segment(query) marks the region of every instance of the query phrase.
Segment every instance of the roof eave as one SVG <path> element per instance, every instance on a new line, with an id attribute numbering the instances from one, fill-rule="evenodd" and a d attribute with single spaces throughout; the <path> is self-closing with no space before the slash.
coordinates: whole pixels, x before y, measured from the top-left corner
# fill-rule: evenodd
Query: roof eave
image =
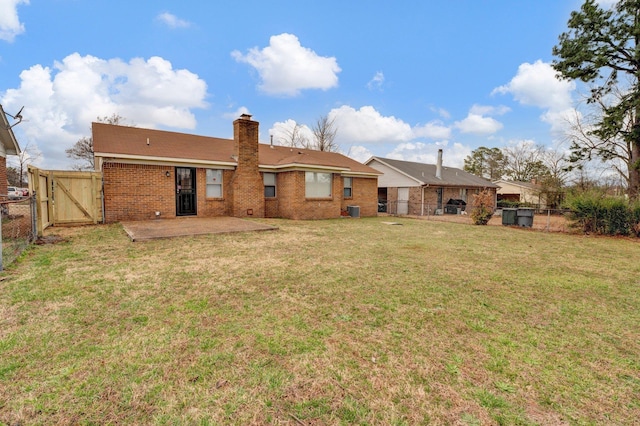
<path id="1" fill-rule="evenodd" d="M 216 166 L 226 168 L 235 168 L 238 164 L 234 162 L 223 161 L 207 160 L 189 159 L 169 157 L 145 156 L 132 155 L 128 154 L 117 154 L 111 153 L 95 152 L 94 155 L 97 158 L 101 158 L 105 161 L 121 161 L 130 163 L 147 164 L 177 164 L 203 166 Z"/>
<path id="2" fill-rule="evenodd" d="M 405 176 L 410 179 L 415 181 L 422 186 L 428 185 L 429 183 L 416 178 L 413 176 L 385 162 L 383 158 L 373 156 L 364 164 L 370 167 L 369 163 L 374 160 L 378 161 L 388 167 Z M 385 173 L 380 173 L 381 175 Z"/>
<path id="3" fill-rule="evenodd" d="M 6 114 L 0 104 L 0 141 L 3 144 L 5 153 L 8 155 L 19 155 L 21 151 L 18 143 L 13 132 L 12 128 L 7 119 Z"/>

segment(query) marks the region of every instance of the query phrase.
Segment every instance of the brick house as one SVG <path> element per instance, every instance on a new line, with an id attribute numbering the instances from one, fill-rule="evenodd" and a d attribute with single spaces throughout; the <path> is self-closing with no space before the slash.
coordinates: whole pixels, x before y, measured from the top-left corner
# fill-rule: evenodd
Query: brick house
<path id="1" fill-rule="evenodd" d="M 103 173 L 104 213 L 106 222 L 187 216 L 208 217 L 222 216 L 271 218 L 314 219 L 338 218 L 351 206 L 358 206 L 360 216 L 377 216 L 377 180 L 379 172 L 341 154 L 263 144 L 258 141 L 258 123 L 248 115 L 243 115 L 233 123 L 234 140 L 99 123 L 93 123 L 92 129 L 96 170 Z"/>
<path id="2" fill-rule="evenodd" d="M 0 104 L 0 200 L 7 200 L 8 187 L 7 170 L 6 159 L 7 155 L 19 155 L 21 151 L 18 143 L 12 130 L 11 126 L 8 121 L 5 112 Z"/>
<path id="3" fill-rule="evenodd" d="M 393 214 L 405 215 L 458 214 L 467 210 L 467 204 L 471 205 L 474 195 L 486 189 L 492 193 L 495 201 L 497 185 L 488 180 L 474 175 L 457 168 L 442 166 L 442 149 L 438 153 L 438 161 L 435 165 L 376 157 L 370 159 L 364 163 L 382 173 L 378 180 L 378 196 L 381 210 Z"/>

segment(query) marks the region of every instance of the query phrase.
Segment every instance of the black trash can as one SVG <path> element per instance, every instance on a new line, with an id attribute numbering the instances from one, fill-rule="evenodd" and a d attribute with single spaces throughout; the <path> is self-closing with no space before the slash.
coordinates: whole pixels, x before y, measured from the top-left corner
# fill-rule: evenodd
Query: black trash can
<path id="1" fill-rule="evenodd" d="M 525 227 L 532 227 L 533 223 L 534 213 L 534 209 L 530 208 L 517 208 L 517 222 L 518 226 Z"/>
<path id="2" fill-rule="evenodd" d="M 503 208 L 502 211 L 502 225 L 512 226 L 517 224 L 517 209 L 513 208 Z"/>

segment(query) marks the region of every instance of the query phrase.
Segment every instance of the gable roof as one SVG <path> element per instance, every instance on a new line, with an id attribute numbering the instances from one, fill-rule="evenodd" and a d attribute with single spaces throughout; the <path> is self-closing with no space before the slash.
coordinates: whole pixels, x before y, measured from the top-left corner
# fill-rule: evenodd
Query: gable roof
<path id="1" fill-rule="evenodd" d="M 540 189 L 541 186 L 537 184 L 530 182 L 520 181 L 502 180 L 498 180 L 493 182 L 498 185 L 501 183 L 506 184 L 507 184 L 531 190 L 536 190 Z"/>
<path id="2" fill-rule="evenodd" d="M 6 155 L 18 155 L 21 151 L 19 145 L 17 141 L 10 125 L 6 117 L 6 115 L 1 104 L 0 107 L 0 142 L 3 146 L 3 150 Z"/>
<path id="3" fill-rule="evenodd" d="M 388 166 L 423 185 L 434 186 L 450 186 L 472 188 L 498 188 L 498 186 L 490 181 L 457 168 L 442 166 L 441 180 L 436 177 L 436 172 L 437 166 L 433 164 L 429 164 L 413 162 L 377 157 L 373 157 L 364 163 L 369 164 L 375 160 Z"/>
<path id="4" fill-rule="evenodd" d="M 205 165 L 235 167 L 234 140 L 158 130 L 114 125 L 94 122 L 92 126 L 94 153 L 96 157 L 110 158 L 133 161 L 196 163 Z M 270 169 L 275 172 L 296 169 L 320 169 L 355 175 L 377 177 L 381 172 L 338 153 L 263 144 L 259 144 L 259 168 Z"/>

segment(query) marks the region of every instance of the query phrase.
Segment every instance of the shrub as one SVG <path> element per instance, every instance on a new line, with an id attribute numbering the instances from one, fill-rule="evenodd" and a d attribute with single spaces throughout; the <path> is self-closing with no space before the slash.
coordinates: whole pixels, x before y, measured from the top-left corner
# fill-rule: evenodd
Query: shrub
<path id="1" fill-rule="evenodd" d="M 601 233 L 603 230 L 604 214 L 602 206 L 602 195 L 591 192 L 584 192 L 572 196 L 566 203 L 571 210 L 568 216 L 571 221 L 573 221 L 572 226 L 581 230 L 585 233 Z"/>
<path id="2" fill-rule="evenodd" d="M 498 208 L 515 208 L 520 207 L 520 202 L 507 200 L 498 200 L 497 205 Z"/>
<path id="3" fill-rule="evenodd" d="M 629 235 L 630 229 L 631 209 L 627 202 L 621 199 L 610 198 L 605 200 L 604 206 L 606 211 L 605 222 L 605 232 L 609 235 Z"/>
<path id="4" fill-rule="evenodd" d="M 636 201 L 630 208 L 629 220 L 630 230 L 636 237 L 640 237 L 640 201 Z"/>
<path id="5" fill-rule="evenodd" d="M 573 221 L 573 227 L 581 230 L 586 233 L 592 233 L 612 235 L 628 235 L 633 232 L 640 237 L 640 205 L 632 206 L 624 199 L 618 198 L 607 197 L 595 192 L 585 192 L 572 196 L 568 201 L 568 206 L 571 210 L 568 218 Z"/>
<path id="6" fill-rule="evenodd" d="M 474 196 L 472 204 L 473 209 L 470 215 L 474 224 L 479 225 L 486 225 L 491 218 L 493 214 L 494 210 L 493 205 L 494 198 L 492 193 L 487 190 L 484 190 Z"/>

